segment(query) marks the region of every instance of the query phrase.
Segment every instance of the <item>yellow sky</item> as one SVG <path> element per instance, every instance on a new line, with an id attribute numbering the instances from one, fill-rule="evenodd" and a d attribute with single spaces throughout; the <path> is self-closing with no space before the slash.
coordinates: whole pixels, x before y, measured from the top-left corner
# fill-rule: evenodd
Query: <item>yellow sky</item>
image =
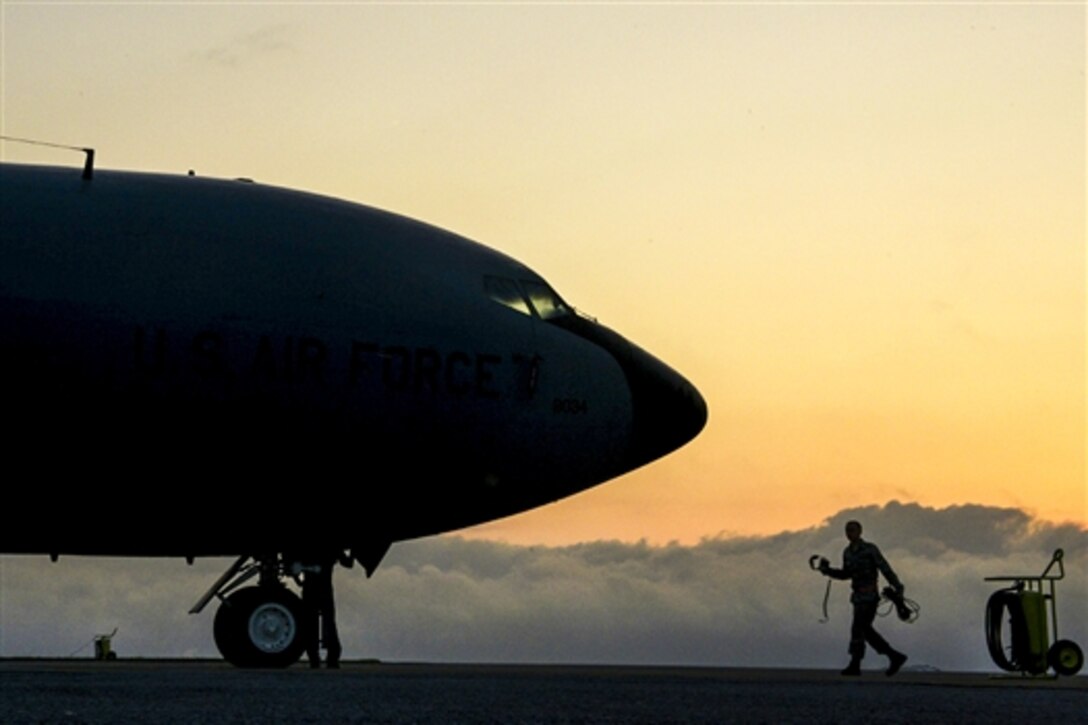
<path id="1" fill-rule="evenodd" d="M 691 541 L 721 532 L 764 533 L 808 526 L 842 507 L 897 499 L 935 505 L 972 502 L 1023 507 L 1046 518 L 1088 522 L 1085 474 L 1085 9 L 1083 5 L 634 5 L 58 4 L 2 2 L 2 133 L 97 147 L 100 166 L 249 177 L 387 207 L 452 229 L 518 257 L 545 275 L 568 300 L 665 359 L 699 385 L 710 405 L 711 421 L 700 439 L 664 461 L 560 504 L 474 532 L 520 542 L 560 542 L 609 537 Z M 5 160 L 77 164 L 79 159 L 4 143 Z"/>

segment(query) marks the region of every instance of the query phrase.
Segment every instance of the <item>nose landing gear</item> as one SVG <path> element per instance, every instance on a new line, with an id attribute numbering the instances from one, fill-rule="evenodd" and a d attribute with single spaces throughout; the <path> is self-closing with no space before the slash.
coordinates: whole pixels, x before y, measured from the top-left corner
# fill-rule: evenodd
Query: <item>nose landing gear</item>
<path id="1" fill-rule="evenodd" d="M 283 586 L 278 584 L 273 586 L 245 587 L 225 598 L 216 612 L 213 629 L 215 642 L 223 657 L 236 666 L 250 668 L 284 668 L 298 661 L 304 651 L 307 638 L 307 618 L 303 616 L 301 599 Z"/>
<path id="2" fill-rule="evenodd" d="M 198 614 L 214 596 L 222 600 L 214 618 L 213 633 L 217 648 L 226 660 L 239 667 L 250 668 L 283 668 L 292 665 L 301 657 L 312 634 L 309 630 L 312 618 L 306 617 L 301 599 L 281 582 L 286 570 L 281 556 L 259 556 L 251 563 L 248 556 L 241 556 L 189 612 Z M 238 588 L 255 576 L 259 577 L 257 586 Z"/>

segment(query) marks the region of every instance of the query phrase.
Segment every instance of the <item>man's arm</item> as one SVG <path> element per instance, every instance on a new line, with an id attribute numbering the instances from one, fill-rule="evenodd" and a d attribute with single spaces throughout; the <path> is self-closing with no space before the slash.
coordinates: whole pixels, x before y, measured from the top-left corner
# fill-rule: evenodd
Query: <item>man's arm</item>
<path id="1" fill-rule="evenodd" d="M 846 572 L 844 563 L 844 569 L 838 569 L 831 567 L 827 559 L 821 559 L 819 569 L 822 574 L 834 579 L 844 580 L 850 578 L 850 574 Z"/>
<path id="2" fill-rule="evenodd" d="M 878 568 L 890 585 L 897 590 L 902 591 L 904 587 L 897 576 L 876 545 L 871 545 L 876 564 Z"/>

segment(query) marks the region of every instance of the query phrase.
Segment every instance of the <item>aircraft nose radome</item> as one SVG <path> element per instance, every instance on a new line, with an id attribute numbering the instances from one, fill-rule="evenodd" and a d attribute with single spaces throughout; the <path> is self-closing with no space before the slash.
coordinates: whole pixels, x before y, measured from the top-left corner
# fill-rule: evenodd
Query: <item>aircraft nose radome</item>
<path id="1" fill-rule="evenodd" d="M 634 466 L 639 466 L 665 455 L 692 440 L 704 427 L 708 418 L 708 409 L 705 401 L 696 388 L 681 375 L 651 355 L 636 348 L 633 352 L 633 363 L 628 370 L 628 379 L 632 395 L 634 438 L 632 453 Z"/>
<path id="2" fill-rule="evenodd" d="M 695 387 L 677 372 L 615 332 L 606 327 L 578 316 L 568 316 L 554 319 L 555 324 L 599 346 L 612 355 L 622 369 L 631 394 L 632 408 L 632 442 L 622 463 L 623 472 L 628 471 L 650 462 L 675 450 L 694 438 L 705 426 L 709 414 L 706 403 Z"/>

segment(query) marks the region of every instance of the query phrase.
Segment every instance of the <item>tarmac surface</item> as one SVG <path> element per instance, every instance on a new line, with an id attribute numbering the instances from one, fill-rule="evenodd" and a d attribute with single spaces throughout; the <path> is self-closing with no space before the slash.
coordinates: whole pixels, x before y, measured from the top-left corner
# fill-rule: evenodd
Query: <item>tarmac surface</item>
<path id="1" fill-rule="evenodd" d="M 240 670 L 221 662 L 198 660 L 112 660 L 0 660 L 0 723 L 514 723 L 901 723 L 1027 721 L 1088 722 L 1088 677 L 1031 679 L 975 673 L 903 672 L 891 679 L 879 671 L 865 672 L 861 678 L 842 678 L 836 671 L 675 667 L 438 664 L 349 662 L 339 670 L 311 670 L 305 664 L 277 671 Z"/>

